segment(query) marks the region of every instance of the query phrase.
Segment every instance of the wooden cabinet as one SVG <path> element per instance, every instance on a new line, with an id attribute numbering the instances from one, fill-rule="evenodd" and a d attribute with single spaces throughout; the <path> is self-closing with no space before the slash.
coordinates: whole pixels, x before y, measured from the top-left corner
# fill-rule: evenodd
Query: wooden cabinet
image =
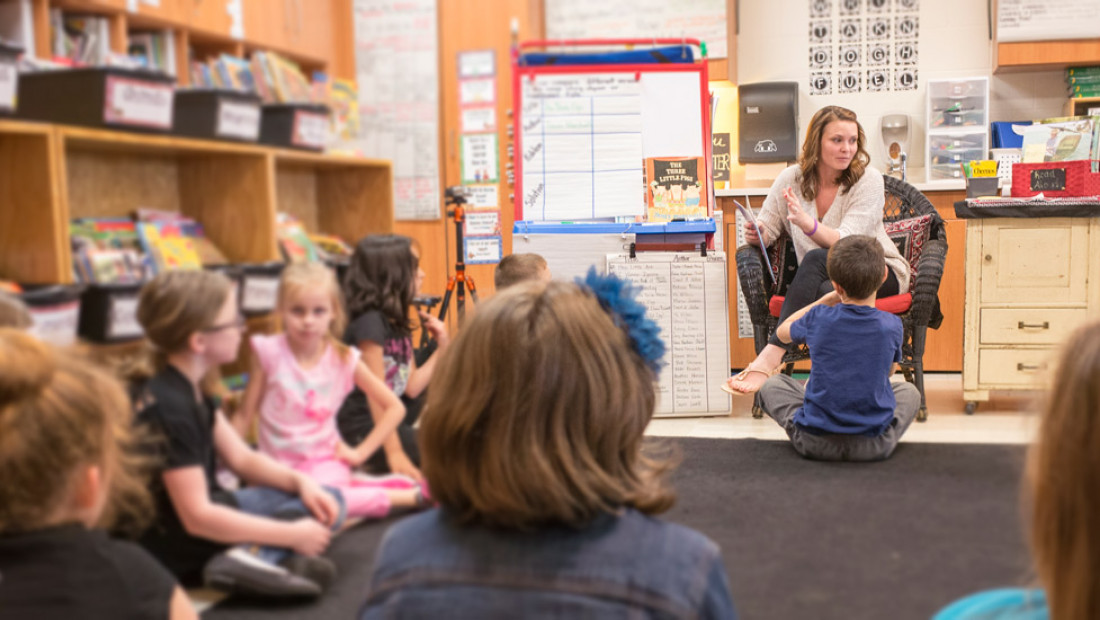
<path id="1" fill-rule="evenodd" d="M 1093 218 L 984 218 L 967 221 L 967 236 L 963 386 L 968 412 L 972 412 L 978 401 L 988 400 L 990 390 L 1041 389 L 1052 367 L 1055 350 L 1075 328 L 1100 312 L 1100 265 L 1091 259 L 1100 249 L 1100 220 Z"/>

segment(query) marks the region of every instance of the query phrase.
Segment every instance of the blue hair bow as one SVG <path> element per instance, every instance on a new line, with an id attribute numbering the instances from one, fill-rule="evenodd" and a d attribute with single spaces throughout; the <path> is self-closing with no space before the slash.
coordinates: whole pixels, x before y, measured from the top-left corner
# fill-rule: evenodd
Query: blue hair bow
<path id="1" fill-rule="evenodd" d="M 604 275 L 599 274 L 595 267 L 591 267 L 584 279 L 577 278 L 576 282 L 592 291 L 603 309 L 608 312 L 617 326 L 625 330 L 635 350 L 655 373 L 659 373 L 663 365 L 662 359 L 667 348 L 660 336 L 660 327 L 651 319 L 646 316 L 646 307 L 635 299 L 640 289 L 631 283 L 612 274 Z"/>

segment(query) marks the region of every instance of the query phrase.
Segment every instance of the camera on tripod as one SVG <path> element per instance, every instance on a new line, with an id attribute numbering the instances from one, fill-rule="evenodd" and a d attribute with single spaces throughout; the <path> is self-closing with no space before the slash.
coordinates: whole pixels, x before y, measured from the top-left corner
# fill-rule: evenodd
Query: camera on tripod
<path id="1" fill-rule="evenodd" d="M 429 311 L 436 305 L 442 301 L 442 297 L 440 296 L 421 295 L 416 297 L 412 300 L 413 305 L 420 307 L 424 307 Z"/>
<path id="2" fill-rule="evenodd" d="M 454 205 L 462 205 L 467 203 L 467 199 L 469 196 L 469 191 L 463 186 L 452 186 L 445 188 L 444 194 L 445 204 Z"/>

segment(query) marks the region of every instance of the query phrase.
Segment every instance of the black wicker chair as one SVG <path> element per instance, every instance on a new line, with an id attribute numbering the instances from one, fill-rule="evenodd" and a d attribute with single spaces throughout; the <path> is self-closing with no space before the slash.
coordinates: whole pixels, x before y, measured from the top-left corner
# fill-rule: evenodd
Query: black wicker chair
<path id="1" fill-rule="evenodd" d="M 907 183 L 890 176 L 884 176 L 885 195 L 884 222 L 893 222 L 930 214 L 932 218 L 929 237 L 918 260 L 912 292 L 912 303 L 908 310 L 898 315 L 904 326 L 903 359 L 900 365 L 906 380 L 915 385 L 921 393 L 921 405 L 917 420 L 923 421 L 928 418 L 924 387 L 923 364 L 927 327 L 938 328 L 942 320 L 937 297 L 947 251 L 946 230 L 943 222 L 933 206 L 921 192 Z M 754 342 L 756 353 L 760 352 L 777 326 L 777 318 L 769 312 L 769 301 L 773 295 L 783 293 L 795 270 L 791 244 L 787 243 L 787 261 L 776 285 L 766 276 L 760 248 L 753 245 L 743 245 L 735 252 L 738 277 L 754 330 Z M 806 347 L 794 347 L 783 358 L 783 371 L 788 374 L 792 373 L 795 362 L 809 358 Z M 763 412 L 754 401 L 753 417 L 762 417 Z"/>

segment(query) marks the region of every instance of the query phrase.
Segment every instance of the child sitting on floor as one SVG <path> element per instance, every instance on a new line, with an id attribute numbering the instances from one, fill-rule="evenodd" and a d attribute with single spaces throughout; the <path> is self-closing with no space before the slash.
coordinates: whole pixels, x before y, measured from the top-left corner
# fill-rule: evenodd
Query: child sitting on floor
<path id="1" fill-rule="evenodd" d="M 212 371 L 236 359 L 245 321 L 239 314 L 236 293 L 226 276 L 208 271 L 166 271 L 144 285 L 138 301 L 137 318 L 157 355 L 157 373 L 137 392 L 138 421 L 154 438 L 158 458 L 153 483 L 157 518 L 139 541 L 187 586 L 201 576 L 207 586 L 246 594 L 273 597 L 314 597 L 320 595 L 335 575 L 334 564 L 319 556 L 329 544 L 331 531 L 342 523 L 342 501 L 337 490 L 324 490 L 309 477 L 280 464 L 247 446 L 227 421 L 216 401 L 203 388 Z M 215 457 L 251 486 L 233 492 L 221 487 L 215 474 Z"/>
<path id="2" fill-rule="evenodd" d="M 404 519 L 390 529 L 378 551 L 370 592 L 361 618 L 579 618 L 630 617 L 735 618 L 733 606 L 719 547 L 698 532 L 654 518 L 674 503 L 664 479 L 672 464 L 643 450 L 643 434 L 656 405 L 655 379 L 665 350 L 658 328 L 634 299 L 632 288 L 613 276 L 596 276 L 593 270 L 586 284 L 529 282 L 509 288 L 479 308 L 444 355 L 433 378 L 422 424 L 424 473 L 441 508 Z"/>
<path id="3" fill-rule="evenodd" d="M 425 501 L 414 479 L 398 475 L 379 477 L 352 475 L 350 467 L 359 466 L 380 449 L 386 437 L 393 434 L 406 413 L 400 399 L 363 364 L 358 349 L 344 345 L 339 339 L 347 325 L 340 288 L 331 269 L 319 263 L 296 263 L 285 268 L 280 283 L 276 310 L 281 333 L 251 336 L 253 356 L 241 414 L 247 428 L 259 412 L 259 442 L 262 452 L 321 483 L 341 489 L 349 517 L 382 518 L 394 507 L 416 507 Z M 336 413 L 349 392 L 357 385 L 379 408 L 370 410 L 375 419 L 373 428 L 358 446 L 351 448 L 340 439 L 335 420 Z"/>
<path id="4" fill-rule="evenodd" d="M 553 278 L 546 261 L 541 255 L 534 253 L 518 253 L 503 257 L 494 271 L 494 284 L 497 292 L 521 282 L 533 280 L 548 282 Z"/>
<path id="5" fill-rule="evenodd" d="M 785 373 L 771 377 L 761 388 L 758 395 L 761 408 L 785 429 L 796 451 L 806 458 L 833 461 L 874 461 L 888 458 L 915 417 L 920 405 L 920 392 L 908 382 L 891 383 L 890 378 L 902 355 L 903 325 L 898 317 L 875 308 L 876 292 L 887 275 L 882 244 L 868 236 L 854 235 L 842 238 L 830 248 L 827 259 L 828 274 L 835 290 L 790 316 L 776 330 L 780 341 L 807 345 L 813 365 L 805 387 Z"/>
<path id="6" fill-rule="evenodd" d="M 61 353 L 21 331 L 5 327 L 0 330 L 0 611 L 3 618 L 192 619 L 198 617 L 172 575 L 136 544 L 113 540 L 95 526 L 111 527 L 126 507 L 130 524 L 150 509 L 150 499 L 135 471 L 130 428 L 130 406 L 123 388 L 115 379 L 86 361 Z"/>

